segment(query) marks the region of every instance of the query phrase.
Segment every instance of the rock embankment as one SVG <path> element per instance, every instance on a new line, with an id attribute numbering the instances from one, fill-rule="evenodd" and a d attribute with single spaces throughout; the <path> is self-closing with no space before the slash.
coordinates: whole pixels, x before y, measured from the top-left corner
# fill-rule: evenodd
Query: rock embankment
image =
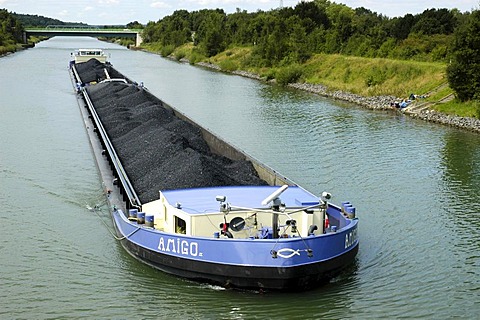
<path id="1" fill-rule="evenodd" d="M 329 91 L 327 87 L 320 84 L 298 83 L 290 83 L 289 87 L 317 94 L 334 99 L 350 102 L 372 110 L 394 110 L 399 111 L 396 107 L 392 106 L 393 102 L 402 100 L 402 99 L 391 95 L 366 97 L 348 92 L 338 90 L 336 91 Z M 420 110 L 406 113 L 405 114 L 418 119 L 468 130 L 480 133 L 480 120 L 475 118 L 461 117 L 449 115 L 437 112 L 433 110 Z M 249 72 L 238 70 L 230 73 L 258 80 L 264 80 L 259 75 Z M 222 70 L 218 65 L 210 63 L 201 62 L 196 65 L 220 71 Z"/>
<path id="2" fill-rule="evenodd" d="M 428 110 L 415 113 L 408 114 L 414 118 L 420 119 L 425 121 L 432 122 L 464 129 L 480 133 L 480 119 L 464 117 L 453 116 L 441 113 L 431 110 Z"/>
<path id="3" fill-rule="evenodd" d="M 266 182 L 259 178 L 250 161 L 232 160 L 225 157 L 213 154 L 202 136 L 199 128 L 188 122 L 177 118 L 171 109 L 164 107 L 163 102 L 141 86 L 119 82 L 106 82 L 90 86 L 86 89 L 126 171 L 141 202 L 145 203 L 158 199 L 159 190 L 235 185 L 266 185 Z M 93 70 L 100 66 L 91 65 L 92 68 L 76 68 L 85 76 L 93 74 Z"/>
<path id="4" fill-rule="evenodd" d="M 381 96 L 365 97 L 348 92 L 338 91 L 329 92 L 326 86 L 301 83 L 288 84 L 291 87 L 302 90 L 337 99 L 354 103 L 372 110 L 399 110 L 395 107 L 391 107 L 391 103 L 394 101 L 400 101 L 402 100 L 394 96 Z M 480 120 L 475 118 L 459 117 L 446 114 L 427 109 L 425 110 L 409 112 L 408 115 L 412 117 L 426 121 L 447 125 L 480 133 Z"/>
<path id="5" fill-rule="evenodd" d="M 329 91 L 327 87 L 320 84 L 298 83 L 290 83 L 288 86 L 296 89 L 321 95 L 327 97 L 344 101 L 348 101 L 373 110 L 389 110 L 396 109 L 391 106 L 391 102 L 401 100 L 400 98 L 393 96 L 380 96 L 366 97 L 348 92 L 338 90 L 336 91 Z M 260 75 L 250 72 L 240 70 L 236 70 L 229 73 L 257 80 L 264 80 Z M 195 65 L 219 71 L 223 70 L 216 64 L 205 62 L 199 62 Z M 184 59 L 179 62 L 189 63 L 188 59 Z"/>
<path id="6" fill-rule="evenodd" d="M 327 87 L 323 85 L 316 84 L 300 83 L 292 83 L 287 86 L 294 88 L 305 91 L 336 99 L 351 102 L 370 109 L 377 110 L 392 110 L 391 102 L 398 100 L 398 98 L 393 96 L 380 96 L 366 97 L 351 93 L 338 90 L 336 91 L 329 91 Z"/>
<path id="7" fill-rule="evenodd" d="M 401 99 L 394 96 L 381 96 L 365 97 L 348 92 L 338 91 L 329 92 L 327 86 L 302 83 L 294 83 L 288 85 L 291 87 L 302 90 L 337 99 L 354 103 L 372 110 L 399 110 L 395 107 L 391 107 L 391 103 L 394 101 L 401 101 Z M 480 120 L 475 118 L 462 117 L 454 116 L 427 109 L 428 110 L 413 111 L 406 113 L 408 115 L 414 118 L 420 119 L 425 121 L 437 123 L 468 130 L 480 133 Z"/>

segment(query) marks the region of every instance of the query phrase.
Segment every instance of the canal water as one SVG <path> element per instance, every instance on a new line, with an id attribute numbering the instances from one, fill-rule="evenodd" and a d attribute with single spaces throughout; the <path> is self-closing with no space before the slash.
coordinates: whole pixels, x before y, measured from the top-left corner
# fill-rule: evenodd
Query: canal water
<path id="1" fill-rule="evenodd" d="M 167 60 L 152 54 L 127 50 L 119 46 L 87 38 L 52 38 L 31 49 L 0 58 L 0 319 L 108 318 L 123 319 L 258 319 L 477 318 L 480 311 L 480 135 L 411 119 L 399 114 L 369 111 L 355 106 L 309 94 L 280 88 L 237 76 L 227 75 Z M 331 191 L 335 203 L 348 200 L 356 206 L 359 218 L 360 251 L 355 262 L 346 272 L 323 287 L 303 293 L 272 293 L 238 292 L 187 281 L 163 274 L 132 259 L 111 235 L 112 227 L 102 193 L 101 184 L 67 70 L 70 53 L 80 47 L 102 47 L 108 52 L 115 67 L 134 80 L 143 82 L 153 93 L 233 144 L 315 193 Z M 104 209 L 97 212 L 90 210 L 95 205 Z"/>

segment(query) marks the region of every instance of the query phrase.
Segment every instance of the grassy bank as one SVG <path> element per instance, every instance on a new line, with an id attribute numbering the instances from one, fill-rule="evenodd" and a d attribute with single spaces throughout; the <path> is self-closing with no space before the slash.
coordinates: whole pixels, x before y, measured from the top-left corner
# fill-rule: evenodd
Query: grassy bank
<path id="1" fill-rule="evenodd" d="M 306 63 L 268 68 L 255 67 L 251 54 L 252 48 L 239 47 L 228 49 L 213 57 L 207 58 L 196 48 L 191 43 L 177 48 L 169 47 L 162 47 L 157 44 L 148 44 L 143 48 L 149 51 L 158 53 L 164 56 L 169 56 L 177 60 L 186 59 L 191 63 L 206 62 L 217 65 L 224 71 L 229 72 L 239 70 L 257 74 L 267 80 L 275 79 L 279 84 L 284 85 L 294 82 L 301 82 L 326 85 L 331 91 L 339 90 L 369 97 L 370 96 L 390 95 L 402 98 L 408 98 L 411 93 L 429 96 L 421 101 L 429 103 L 431 108 L 440 112 L 459 116 L 480 118 L 480 106 L 478 102 L 463 102 L 444 98 L 453 94 L 453 90 L 448 87 L 446 76 L 446 64 L 442 63 L 412 61 L 355 57 L 336 54 L 318 54 L 309 59 Z"/>
<path id="2" fill-rule="evenodd" d="M 17 45 L 13 44 L 9 45 L 0 46 L 0 56 L 3 55 L 17 51 L 18 49 Z"/>
<path id="3" fill-rule="evenodd" d="M 445 82 L 445 66 L 438 63 L 432 63 L 383 59 L 376 59 L 355 57 L 338 55 L 327 55 L 323 54 L 316 56 L 309 60 L 305 66 L 305 70 L 304 78 L 307 82 L 324 84 L 330 88 L 338 90 L 347 91 L 365 96 L 386 95 L 393 95 L 399 97 L 408 97 L 409 93 L 421 94 L 425 93 Z"/>
<path id="4" fill-rule="evenodd" d="M 27 44 L 17 43 L 11 43 L 7 45 L 0 46 L 0 56 L 19 51 L 25 49 L 30 48 L 35 46 L 35 44 L 48 38 L 46 37 L 30 37 Z"/>

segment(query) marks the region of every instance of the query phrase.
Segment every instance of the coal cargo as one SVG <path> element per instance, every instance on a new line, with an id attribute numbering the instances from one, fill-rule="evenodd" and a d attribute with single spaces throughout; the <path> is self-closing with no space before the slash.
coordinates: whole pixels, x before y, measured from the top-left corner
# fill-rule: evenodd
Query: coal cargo
<path id="1" fill-rule="evenodd" d="M 246 160 L 235 160 L 213 153 L 202 136 L 200 129 L 189 122 L 176 117 L 171 109 L 165 107 L 162 101 L 154 96 L 146 89 L 131 82 L 110 81 L 85 87 L 89 96 L 141 202 L 146 203 L 158 199 L 158 190 L 165 190 L 234 185 L 268 185 L 258 175 L 251 162 Z M 76 65 L 77 72 L 84 83 L 93 81 L 98 82 L 105 76 L 104 67 L 112 78 L 126 78 L 111 66 L 90 60 Z"/>
<path id="2" fill-rule="evenodd" d="M 102 63 L 97 60 L 92 58 L 88 62 L 78 63 L 75 66 L 78 73 L 80 77 L 82 84 L 95 83 L 102 81 L 107 79 L 107 73 L 109 78 L 116 79 L 124 79 L 130 82 L 130 80 L 115 69 L 113 67 L 110 63 Z"/>

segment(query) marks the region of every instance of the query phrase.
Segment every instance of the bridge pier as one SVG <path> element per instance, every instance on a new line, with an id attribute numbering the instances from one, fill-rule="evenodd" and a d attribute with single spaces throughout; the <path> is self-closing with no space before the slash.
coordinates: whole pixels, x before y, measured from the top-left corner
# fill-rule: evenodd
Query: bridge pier
<path id="1" fill-rule="evenodd" d="M 136 47 L 140 46 L 143 42 L 143 39 L 140 32 L 139 31 L 136 35 L 136 39 L 135 44 Z"/>

